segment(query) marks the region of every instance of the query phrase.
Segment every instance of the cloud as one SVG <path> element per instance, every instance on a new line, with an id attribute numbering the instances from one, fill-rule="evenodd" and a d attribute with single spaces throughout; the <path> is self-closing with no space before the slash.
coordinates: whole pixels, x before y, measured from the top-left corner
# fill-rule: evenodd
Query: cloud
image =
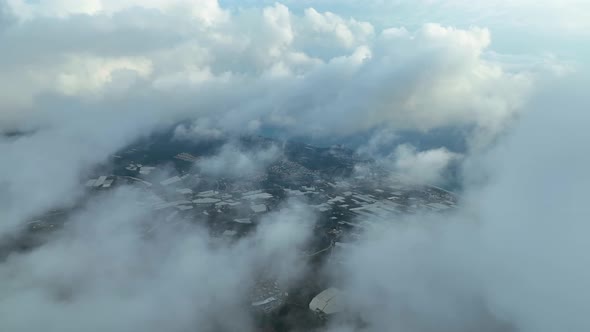
<path id="1" fill-rule="evenodd" d="M 191 141 L 195 142 L 204 141 L 212 141 L 222 139 L 224 135 L 223 131 L 212 124 L 208 118 L 201 118 L 189 124 L 182 124 L 177 126 L 174 130 L 174 139 L 184 141 Z"/>
<path id="2" fill-rule="evenodd" d="M 371 135 L 361 146 L 357 148 L 357 153 L 362 156 L 366 156 L 370 158 L 381 157 L 384 155 L 389 154 L 391 150 L 391 147 L 395 145 L 397 140 L 402 139 L 394 131 L 388 130 L 378 130 L 371 134 Z"/>
<path id="3" fill-rule="evenodd" d="M 518 0 L 514 1 L 500 0 L 491 0 L 483 2 L 476 2 L 465 0 L 420 0 L 416 1 L 398 0 L 371 0 L 365 1 L 361 4 L 353 0 L 285 0 L 284 3 L 295 11 L 302 10 L 311 6 L 321 11 L 329 11 L 344 17 L 355 17 L 359 19 L 374 22 L 380 26 L 399 24 L 411 27 L 431 21 L 435 21 L 445 24 L 453 24 L 462 26 L 483 25 L 496 28 L 503 33 L 508 33 L 508 28 L 517 29 L 521 31 L 526 30 L 528 36 L 537 38 L 543 35 L 547 35 L 552 39 L 562 34 L 581 36 L 588 35 L 590 29 L 584 16 L 589 7 L 588 2 L 581 0 L 568 0 L 546 3 L 540 6 L 538 2 L 531 0 Z M 228 0 L 224 3 L 245 5 L 260 4 L 270 5 L 275 1 L 269 0 Z"/>
<path id="4" fill-rule="evenodd" d="M 360 11 L 357 2 L 319 1 L 308 9 L 309 2 L 262 3 L 175 0 L 125 1 L 35 1 L 9 0 L 0 2 L 0 43 L 5 51 L 0 58 L 0 235 L 12 234 L 33 217 L 55 208 L 76 206 L 85 195 L 80 184 L 90 171 L 118 150 L 160 129 L 175 128 L 176 139 L 202 140 L 231 135 L 279 132 L 283 135 L 337 139 L 377 132 L 364 152 L 377 155 L 382 144 L 402 143 L 385 161 L 413 183 L 436 182 L 459 156 L 446 148 L 421 149 L 404 144 L 403 132 L 429 133 L 446 128 L 460 128 L 468 143 L 466 179 L 465 207 L 450 216 L 417 216 L 368 234 L 338 273 L 351 295 L 350 307 L 369 322 L 368 331 L 385 331 L 394 327 L 411 331 L 511 330 L 530 331 L 589 330 L 585 314 L 589 275 L 585 267 L 587 207 L 584 201 L 587 175 L 585 115 L 574 106 L 588 104 L 578 96 L 557 98 L 559 86 L 585 67 L 578 62 L 562 61 L 561 50 L 584 53 L 583 47 L 568 45 L 587 33 L 587 24 L 580 20 L 584 4 L 566 10 L 560 2 L 544 9 L 529 2 L 494 1 L 502 6 L 480 22 L 483 5 L 470 2 L 368 2 Z M 249 288 L 262 269 L 286 282 L 296 279 L 305 268 L 297 253 L 311 234 L 308 209 L 295 203 L 265 218 L 256 233 L 233 244 L 217 240 L 195 225 L 190 232 L 166 227 L 151 240 L 142 236 L 142 224 L 160 221 L 135 203 L 143 196 L 130 188 L 98 197 L 69 218 L 66 227 L 45 244 L 28 252 L 12 254 L 0 266 L 0 327 L 10 331 L 66 330 L 79 331 L 107 330 L 126 331 L 247 330 L 252 321 L 244 306 Z M 277 147 L 252 151 L 228 143 L 217 155 L 200 161 L 197 165 L 204 174 L 236 178 L 255 174 L 281 156 Z M 403 16 L 412 13 L 406 20 L 390 21 L 388 7 Z M 547 98 L 531 106 L 529 97 L 541 90 Z M 531 27 L 518 28 L 522 17 L 533 18 Z M 507 143 L 478 159 L 503 138 Z M 519 53 L 537 42 L 543 45 L 526 54 Z M 572 90 L 588 85 L 583 81 L 566 87 Z M 542 33 L 528 34 L 542 24 Z M 547 31 L 553 42 L 543 43 Z M 24 135 L 3 135 L 17 130 Z M 22 313 L 35 312 L 34 319 Z"/>
<path id="5" fill-rule="evenodd" d="M 266 216 L 255 233 L 232 244 L 209 236 L 196 220 L 192 222 L 173 220 L 167 222 L 138 204 L 145 199 L 140 191 L 132 188 L 119 188 L 114 192 L 98 197 L 71 217 L 63 230 L 56 232 L 50 242 L 31 251 L 11 255 L 0 266 L 0 289 L 3 295 L 0 313 L 2 328 L 11 331 L 66 331 L 70 330 L 99 331 L 106 329 L 113 331 L 162 331 L 183 331 L 197 329 L 201 331 L 232 330 L 251 331 L 253 326 L 252 316 L 249 310 L 249 300 L 255 283 L 262 275 L 284 279 L 297 277 L 304 267 L 304 262 L 298 259 L 298 251 L 308 239 L 313 227 L 314 216 L 295 202 Z M 151 222 L 161 226 L 147 237 L 144 231 Z M 35 317 L 31 318 L 26 312 L 35 312 Z"/>
<path id="6" fill-rule="evenodd" d="M 392 28 L 377 29 L 369 23 L 310 8 L 297 15 L 279 3 L 260 9 L 225 10 L 214 0 L 198 6 L 215 25 L 183 14 L 177 9 L 194 6 L 189 1 L 161 2 L 124 2 L 120 5 L 103 0 L 79 9 L 58 1 L 40 5 L 15 1 L 10 6 L 19 20 L 0 37 L 12 50 L 0 65 L 8 73 L 0 84 L 6 88 L 2 108 L 9 110 L 2 116 L 14 118 L 3 122 L 5 126 L 20 126 L 28 121 L 32 109 L 45 109 L 42 96 L 68 96 L 103 105 L 122 98 L 138 105 L 151 104 L 153 95 L 168 101 L 161 114 L 175 113 L 187 118 L 208 117 L 218 119 L 230 130 L 239 130 L 243 122 L 257 121 L 263 127 L 277 127 L 292 133 L 319 136 L 348 135 L 385 125 L 394 129 L 411 129 L 426 130 L 443 126 L 475 125 L 482 130 L 473 139 L 483 144 L 500 132 L 519 110 L 533 84 L 535 75 L 524 68 L 503 69 L 507 64 L 483 57 L 490 44 L 490 31 L 482 28 L 461 29 L 435 24 L 426 24 L 412 30 Z M 39 41 L 28 44 L 20 43 L 23 39 Z M 45 40 L 59 40 L 49 44 Z"/>
<path id="7" fill-rule="evenodd" d="M 123 11 L 140 8 L 158 11 L 191 18 L 196 20 L 205 26 L 210 26 L 227 19 L 227 13 L 221 8 L 216 0 L 201 0 L 197 1 L 185 0 L 161 1 L 163 0 L 151 0 L 139 2 L 132 0 L 115 1 L 111 0 L 92 0 L 81 3 L 76 1 L 64 0 L 49 0 L 42 3 L 37 3 L 20 0 L 8 0 L 9 4 L 17 16 L 26 19 L 34 19 L 40 17 L 58 17 L 62 18 L 74 15 L 85 15 L 112 14 Z"/>
<path id="8" fill-rule="evenodd" d="M 304 256 L 301 254 L 306 248 L 313 236 L 316 217 L 312 211 L 304 203 L 296 201 L 289 201 L 284 209 L 265 215 L 257 229 L 255 239 L 264 254 L 260 256 L 267 262 L 272 262 L 271 273 L 284 285 L 290 285 L 294 282 L 299 280 L 306 267 Z"/>
<path id="9" fill-rule="evenodd" d="M 445 331 L 511 331 L 508 324 L 491 312 L 477 287 L 478 280 L 471 279 L 470 270 L 479 266 L 463 266 L 461 261 L 465 259 L 464 251 L 475 250 L 470 247 L 471 241 L 462 237 L 472 235 L 469 224 L 458 226 L 439 216 L 422 216 L 415 218 L 404 218 L 387 225 L 382 225 L 368 232 L 365 239 L 345 252 L 342 267 L 332 267 L 333 279 L 345 292 L 345 300 L 349 311 L 354 315 L 359 315 L 366 325 L 365 331 L 401 330 L 414 332 Z M 340 331 L 340 323 L 336 321 L 333 331 Z"/>
<path id="10" fill-rule="evenodd" d="M 368 233 L 346 257 L 344 267 L 332 270 L 336 281 L 342 282 L 348 293 L 348 303 L 353 311 L 359 313 L 367 324 L 366 331 L 398 329 L 409 331 L 524 331 L 585 330 L 589 328 L 582 304 L 590 288 L 584 253 L 588 251 L 586 220 L 589 214 L 584 194 L 588 185 L 585 173 L 590 161 L 586 155 L 578 153 L 589 137 L 585 126 L 587 115 L 582 108 L 586 99 L 579 87 L 587 78 L 566 84 L 558 83 L 545 87 L 554 94 L 543 93 L 535 99 L 535 110 L 523 118 L 510 134 L 494 149 L 483 156 L 471 157 L 480 161 L 468 163 L 467 173 L 475 177 L 486 175 L 485 185 L 469 183 L 460 208 L 450 215 L 421 215 L 397 219 L 392 223 L 382 223 Z M 551 135 L 546 135 L 548 127 L 552 128 Z"/>
<path id="11" fill-rule="evenodd" d="M 377 167 L 386 170 L 390 173 L 391 178 L 409 185 L 439 185 L 451 182 L 452 177 L 450 173 L 453 167 L 457 166 L 462 159 L 463 155 L 449 150 L 445 147 L 419 149 L 411 143 L 401 143 L 408 135 L 401 135 L 389 130 L 377 130 L 355 151 L 361 156 L 374 160 Z M 355 172 L 360 175 L 371 171 L 366 167 L 356 165 Z M 445 144 L 438 139 L 437 146 Z"/>
<path id="12" fill-rule="evenodd" d="M 0 61 L 0 132 L 22 131 L 30 134 L 16 139 L 0 139 L 2 198 L 0 214 L 3 220 L 0 232 L 12 230 L 29 218 L 49 209 L 71 204 L 82 194 L 77 187 L 90 169 L 133 141 L 184 120 L 193 121 L 192 125 L 178 127 L 177 136 L 215 136 L 225 131 L 236 135 L 278 131 L 284 136 L 310 136 L 334 140 L 379 129 L 394 134 L 401 130 L 427 132 L 442 127 L 469 127 L 466 139 L 473 150 L 485 147 L 504 131 L 520 113 L 543 65 L 532 68 L 506 63 L 506 58 L 485 56 L 491 41 L 490 30 L 482 28 L 463 29 L 429 23 L 415 29 L 394 28 L 378 29 L 372 23 L 313 9 L 298 13 L 281 4 L 258 8 L 226 7 L 215 1 L 198 4 L 188 1 L 111 2 L 97 1 L 74 5 L 63 1 L 37 3 L 12 0 L 3 5 L 0 43 L 8 49 Z M 249 158 L 230 150 L 223 159 L 208 161 L 209 170 L 235 173 L 237 165 L 253 172 Z M 268 161 L 269 155 L 258 155 L 253 157 Z"/>
<path id="13" fill-rule="evenodd" d="M 15 138 L 0 138 L 0 150 L 3 156 L 3 161 L 0 165 L 0 217 L 3 221 L 0 225 L 0 234 L 14 231 L 26 221 L 51 209 L 71 206 L 83 195 L 82 180 L 98 165 L 107 161 L 110 155 L 139 138 L 146 136 L 161 125 L 166 126 L 166 123 L 149 116 L 150 110 L 145 108 L 141 111 L 148 116 L 144 118 L 136 118 L 133 112 L 123 112 L 117 108 L 103 110 L 99 111 L 76 103 L 72 103 L 62 109 L 54 109 L 52 115 L 38 114 L 37 121 L 31 121 L 28 125 L 32 127 L 31 132 Z M 35 123 L 43 123 L 43 127 L 38 127 Z"/>
<path id="14" fill-rule="evenodd" d="M 399 178 L 406 183 L 415 184 L 438 184 L 444 181 L 447 170 L 451 163 L 459 159 L 461 155 L 449 151 L 445 148 L 434 149 L 425 151 L 416 151 L 416 148 L 410 145 L 402 144 L 397 147 L 394 153 L 394 170 Z"/>
<path id="15" fill-rule="evenodd" d="M 227 143 L 221 147 L 221 150 L 213 156 L 199 159 L 195 164 L 200 174 L 207 176 L 231 178 L 236 179 L 255 176 L 264 172 L 269 165 L 280 157 L 281 152 L 277 146 L 273 145 L 261 148 L 257 147 L 249 150 L 246 148 L 234 143 Z"/>

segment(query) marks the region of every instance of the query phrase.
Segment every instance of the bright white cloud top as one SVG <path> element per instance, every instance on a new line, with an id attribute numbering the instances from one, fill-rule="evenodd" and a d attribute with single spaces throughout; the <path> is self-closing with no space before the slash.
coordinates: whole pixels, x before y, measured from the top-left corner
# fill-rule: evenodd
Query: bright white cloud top
<path id="1" fill-rule="evenodd" d="M 225 7 L 213 0 L 187 1 L 91 1 L 85 2 L 53 1 L 32 2 L 13 0 L 4 5 L 5 22 L 0 41 L 9 50 L 0 61 L 2 71 L 0 105 L 5 129 L 31 123 L 29 115 L 51 107 L 59 107 L 64 98 L 99 108 L 114 107 L 111 103 L 124 102 L 119 113 L 138 113 L 138 109 L 154 103 L 154 96 L 166 101 L 153 116 L 196 118 L 208 115 L 227 129 L 236 130 L 245 122 L 250 122 L 249 130 L 267 126 L 318 136 L 351 134 L 381 126 L 403 129 L 425 130 L 447 126 L 475 126 L 483 130 L 474 138 L 479 145 L 494 137 L 521 108 L 539 76 L 555 70 L 551 63 L 535 66 L 492 55 L 490 47 L 492 36 L 489 29 L 473 27 L 456 28 L 450 25 L 424 22 L 407 28 L 395 22 L 383 27 L 376 27 L 373 23 L 310 7 L 294 12 L 288 6 L 279 3 L 248 8 L 236 4 Z"/>

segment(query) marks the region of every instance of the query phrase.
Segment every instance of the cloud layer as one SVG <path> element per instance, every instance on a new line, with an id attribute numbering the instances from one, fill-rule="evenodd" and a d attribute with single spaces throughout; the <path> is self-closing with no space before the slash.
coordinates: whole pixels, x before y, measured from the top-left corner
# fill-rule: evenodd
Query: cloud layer
<path id="1" fill-rule="evenodd" d="M 253 327 L 252 314 L 249 310 L 254 283 L 263 275 L 268 278 L 277 278 L 286 287 L 304 271 L 305 265 L 300 253 L 310 236 L 314 223 L 314 216 L 294 201 L 279 211 L 268 214 L 261 222 L 255 233 L 234 243 L 213 237 L 196 221 L 162 220 L 138 204 L 144 194 L 135 189 L 121 188 L 95 200 L 70 218 L 65 228 L 54 235 L 50 242 L 32 251 L 12 255 L 0 265 L 1 286 L 0 317 L 2 329 L 13 331 L 104 331 L 188 331 L 250 331 Z M 159 224 L 158 231 L 145 234 L 151 222 Z"/>
<path id="2" fill-rule="evenodd" d="M 369 1 L 361 12 L 354 1 L 284 2 L 159 0 L 139 1 L 0 0 L 0 157 L 0 237 L 12 234 L 33 217 L 52 209 L 72 206 L 83 194 L 81 183 L 92 170 L 121 148 L 160 129 L 175 127 L 175 139 L 203 141 L 244 134 L 275 133 L 333 139 L 376 133 L 359 152 L 387 156 L 379 161 L 413 185 L 443 181 L 450 163 L 466 159 L 464 208 L 447 216 L 414 216 L 366 234 L 341 268 L 329 272 L 350 294 L 349 307 L 368 323 L 367 331 L 506 331 L 541 332 L 590 330 L 585 311 L 590 286 L 586 221 L 590 214 L 585 199 L 589 161 L 585 154 L 587 115 L 575 106 L 587 104 L 587 99 L 569 92 L 587 84 L 585 80 L 560 88 L 583 65 L 549 54 L 509 52 L 510 37 L 527 41 L 520 51 L 536 38 L 525 39 L 531 30 L 547 31 L 569 41 L 588 35 L 588 23 L 579 17 L 587 6 L 572 0 L 578 10 L 551 3 L 548 11 L 525 1 L 494 1 L 494 14 L 481 18 L 485 5 L 464 1 Z M 67 226 L 39 249 L 8 256 L 0 265 L 0 331 L 186 331 L 249 330 L 253 317 L 245 310 L 249 288 L 261 270 L 285 282 L 297 279 L 306 268 L 297 253 L 312 234 L 314 215 L 296 201 L 267 216 L 252 235 L 231 244 L 210 236 L 205 229 L 192 225 L 189 233 L 171 224 L 147 240 L 142 230 L 145 224 L 160 220 L 136 205 L 142 193 L 128 187 L 100 196 L 68 218 Z M 246 151 L 228 144 L 217 154 L 195 165 L 207 175 L 234 177 L 251 176 L 280 156 L 280 150 Z M 464 156 L 443 146 L 423 150 L 403 141 L 402 132 L 424 132 L 459 127 L 468 144 Z M 387 9 L 424 17 L 386 21 Z M 462 15 L 425 16 L 432 8 Z M 534 17 L 529 26 L 516 30 L 522 17 Z M 563 50 L 558 42 L 539 49 Z M 509 29 L 516 37 L 495 33 Z M 383 144 L 395 147 L 379 152 Z"/>
<path id="3" fill-rule="evenodd" d="M 214 1 L 95 1 L 82 4 L 59 1 L 36 3 L 13 0 L 3 3 L 0 42 L 7 50 L 0 60 L 0 130 L 27 132 L 28 136 L 3 139 L 0 148 L 5 160 L 1 174 L 4 228 L 8 229 L 45 209 L 55 207 L 74 197 L 81 177 L 92 167 L 134 140 L 183 120 L 193 120 L 195 124 L 180 128 L 176 135 L 199 139 L 240 133 L 280 132 L 286 136 L 309 136 L 334 139 L 378 129 L 425 131 L 442 127 L 466 127 L 467 139 L 473 149 L 486 146 L 519 114 L 538 73 L 527 66 L 514 66 L 485 56 L 491 40 L 490 32 L 484 28 L 461 29 L 429 23 L 413 30 L 398 27 L 376 28 L 370 23 L 309 8 L 296 14 L 280 3 L 261 8 L 225 7 Z"/>
<path id="4" fill-rule="evenodd" d="M 590 161 L 586 155 L 578 153 L 588 138 L 585 121 L 588 117 L 582 107 L 587 99 L 581 95 L 577 81 L 564 87 L 553 85 L 547 89 L 561 96 L 540 97 L 535 105 L 536 111 L 523 118 L 511 135 L 490 153 L 469 164 L 467 173 L 489 176 L 485 185 L 469 183 L 460 210 L 446 216 L 422 215 L 394 220 L 369 232 L 356 248 L 349 251 L 343 268 L 334 270 L 336 280 L 340 280 L 349 293 L 348 302 L 354 312 L 359 312 L 368 324 L 367 331 L 380 331 L 395 328 L 410 331 L 524 331 L 586 330 L 590 327 L 584 313 L 583 303 L 589 292 L 587 261 L 588 242 L 583 238 L 588 229 L 586 221 L 590 212 L 585 203 L 585 192 L 589 184 L 585 173 Z M 545 130 L 553 127 L 550 136 Z"/>
<path id="5" fill-rule="evenodd" d="M 429 23 L 410 31 L 398 26 L 376 29 L 372 24 L 309 8 L 295 15 L 285 5 L 277 4 L 259 9 L 241 9 L 223 8 L 215 1 L 197 2 L 179 1 L 124 2 L 97 1 L 74 6 L 59 1 L 36 4 L 14 1 L 8 4 L 15 17 L 0 36 L 2 43 L 9 46 L 10 51 L 0 65 L 7 74 L 0 83 L 2 91 L 3 126 L 19 126 L 24 121 L 30 122 L 30 112 L 48 108 L 47 99 L 71 98 L 108 108 L 113 101 L 126 100 L 122 112 L 140 112 L 126 108 L 139 108 L 154 102 L 153 96 L 164 101 L 160 116 L 212 117 L 226 129 L 241 130 L 261 126 L 279 127 L 295 133 L 323 136 L 334 134 L 346 135 L 384 125 L 395 128 L 425 130 L 448 125 L 474 125 L 482 129 L 482 135 L 495 135 L 519 109 L 533 82 L 533 75 L 526 70 L 507 70 L 504 63 L 487 59 L 483 55 L 491 41 L 489 30 L 482 28 L 459 29 Z"/>

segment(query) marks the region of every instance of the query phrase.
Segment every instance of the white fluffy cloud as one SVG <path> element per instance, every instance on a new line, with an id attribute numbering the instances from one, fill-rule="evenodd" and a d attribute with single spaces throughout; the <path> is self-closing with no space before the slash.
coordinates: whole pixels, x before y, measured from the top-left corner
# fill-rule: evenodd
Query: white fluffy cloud
<path id="1" fill-rule="evenodd" d="M 542 3 L 532 0 L 493 0 L 481 1 L 459 0 L 367 0 L 360 3 L 355 0 L 284 0 L 283 3 L 297 10 L 312 7 L 323 11 L 328 10 L 345 17 L 353 16 L 359 19 L 371 21 L 383 26 L 399 23 L 409 26 L 419 25 L 428 21 L 433 21 L 464 26 L 475 25 L 483 25 L 497 28 L 504 33 L 509 33 L 508 28 L 517 29 L 521 31 L 525 30 L 528 36 L 540 37 L 544 35 L 553 41 L 561 34 L 572 34 L 578 36 L 588 36 L 590 32 L 587 16 L 590 5 L 587 1 L 583 0 L 546 1 Z M 270 5 L 275 1 L 269 0 L 226 0 L 225 3 L 244 4 L 263 4 Z"/>
<path id="2" fill-rule="evenodd" d="M 415 147 L 405 144 L 397 146 L 393 156 L 394 170 L 399 178 L 406 183 L 415 184 L 439 184 L 445 180 L 445 173 L 452 162 L 460 158 L 460 155 L 449 151 L 445 148 L 441 148 L 423 151 L 417 151 Z"/>
<path id="3" fill-rule="evenodd" d="M 235 144 L 229 143 L 222 147 L 218 153 L 210 157 L 200 159 L 194 164 L 200 174 L 207 176 L 211 176 L 229 178 L 235 179 L 254 176 L 265 171 L 267 166 L 280 157 L 281 153 L 278 147 L 274 146 L 248 151 Z"/>
<path id="4" fill-rule="evenodd" d="M 301 14 L 295 14 L 280 3 L 260 9 L 225 10 L 216 2 L 173 1 L 123 2 L 98 1 L 72 6 L 63 1 L 36 3 L 13 1 L 8 3 L 17 19 L 0 36 L 0 42 L 11 47 L 9 54 L 0 64 L 6 74 L 0 81 L 2 91 L 3 127 L 19 126 L 28 121 L 31 110 L 43 109 L 46 98 L 68 96 L 101 105 L 123 98 L 137 104 L 150 103 L 150 97 L 156 95 L 169 101 L 162 113 L 182 113 L 183 117 L 196 118 L 206 115 L 223 119 L 230 130 L 237 130 L 239 122 L 258 121 L 263 126 L 277 126 L 292 132 L 324 136 L 336 134 L 347 135 L 384 125 L 394 128 L 426 130 L 437 127 L 455 125 L 476 126 L 482 130 L 473 140 L 485 142 L 498 133 L 519 110 L 533 84 L 534 74 L 522 68 L 506 68 L 504 63 L 484 57 L 491 40 L 489 30 L 480 28 L 459 29 L 429 23 L 411 31 L 401 28 L 377 29 L 370 23 L 308 8 Z"/>
<path id="5" fill-rule="evenodd" d="M 70 0 L 49 0 L 41 2 L 28 1 L 24 0 L 6 0 L 17 15 L 25 19 L 33 19 L 41 17 L 58 17 L 62 18 L 74 15 L 81 15 L 114 14 L 122 11 L 139 8 L 153 10 L 170 13 L 174 15 L 191 17 L 196 19 L 205 26 L 209 26 L 223 21 L 228 18 L 227 13 L 219 5 L 218 0 L 149 0 L 145 1 L 127 0 L 118 1 L 116 0 L 91 0 L 82 2 Z"/>
<path id="6" fill-rule="evenodd" d="M 193 142 L 206 141 L 210 141 L 220 139 L 224 137 L 223 131 L 215 126 L 208 118 L 201 118 L 189 124 L 182 124 L 177 126 L 174 130 L 174 137 L 176 140 L 195 141 Z"/>

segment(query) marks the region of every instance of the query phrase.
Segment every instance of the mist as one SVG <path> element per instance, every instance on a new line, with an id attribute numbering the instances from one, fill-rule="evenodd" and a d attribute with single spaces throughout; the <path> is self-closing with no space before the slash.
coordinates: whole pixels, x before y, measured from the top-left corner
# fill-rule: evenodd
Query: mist
<path id="1" fill-rule="evenodd" d="M 205 227 L 168 218 L 163 222 L 148 209 L 140 205 L 143 193 L 135 188 L 123 187 L 113 192 L 97 198 L 69 218 L 64 228 L 53 234 L 49 242 L 29 252 L 11 254 L 0 266 L 1 293 L 0 314 L 3 329 L 11 331 L 104 331 L 162 331 L 249 331 L 254 328 L 250 300 L 253 287 L 260 275 L 279 280 L 286 287 L 306 270 L 300 253 L 310 236 L 314 223 L 314 216 L 297 202 L 288 203 L 284 208 L 266 216 L 254 234 L 234 242 L 212 236 Z M 157 230 L 148 232 L 153 224 L 160 224 Z"/>
<path id="2" fill-rule="evenodd" d="M 583 152 L 585 142 L 589 139 L 584 120 L 587 116 L 581 107 L 586 99 L 578 93 L 576 84 L 565 89 L 551 85 L 546 87 L 558 95 L 540 97 L 530 105 L 534 107 L 492 151 L 472 157 L 464 169 L 465 189 L 459 209 L 448 215 L 419 215 L 395 219 L 369 231 L 356 247 L 348 252 L 344 265 L 330 268 L 333 278 L 347 290 L 347 302 L 368 324 L 367 331 L 396 330 L 415 331 L 528 331 L 585 330 L 589 328 L 583 303 L 590 293 L 586 252 L 590 249 L 585 238 L 589 211 L 584 203 L 588 184 L 586 170 L 590 161 Z M 334 331 L 345 331 L 346 327 L 335 324 Z"/>

